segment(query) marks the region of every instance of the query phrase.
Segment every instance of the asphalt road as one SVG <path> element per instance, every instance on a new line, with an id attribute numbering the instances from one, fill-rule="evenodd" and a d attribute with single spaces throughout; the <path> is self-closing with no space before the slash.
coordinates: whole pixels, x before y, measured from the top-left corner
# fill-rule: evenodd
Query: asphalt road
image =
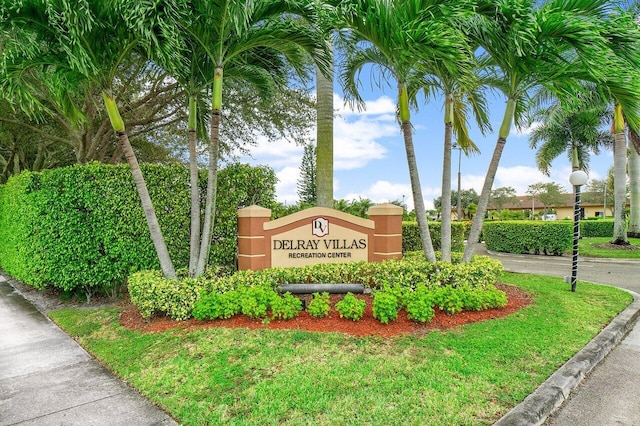
<path id="1" fill-rule="evenodd" d="M 579 257 L 578 262 L 578 280 L 587 281 L 610 285 L 640 293 L 640 254 L 638 260 L 612 259 L 602 259 Z M 519 255 L 491 252 L 490 256 L 501 261 L 505 270 L 510 272 L 538 274 L 562 277 L 571 275 L 571 256 Z M 478 244 L 475 253 L 487 255 L 487 251 L 483 244 Z"/>

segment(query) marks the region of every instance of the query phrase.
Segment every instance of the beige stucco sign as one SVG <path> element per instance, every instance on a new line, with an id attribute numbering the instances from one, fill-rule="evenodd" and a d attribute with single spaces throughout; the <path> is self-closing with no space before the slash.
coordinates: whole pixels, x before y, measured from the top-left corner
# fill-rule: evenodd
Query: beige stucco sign
<path id="1" fill-rule="evenodd" d="M 252 206 L 238 211 L 239 231 L 238 243 L 239 249 L 238 264 L 240 269 L 261 269 L 278 266 L 282 267 L 301 266 L 319 263 L 340 263 L 356 261 L 380 261 L 385 259 L 401 257 L 402 237 L 401 232 L 402 208 L 389 204 L 371 207 L 368 213 L 371 219 L 364 219 L 331 209 L 323 208 L 311 208 L 270 222 L 270 210 L 256 206 Z"/>

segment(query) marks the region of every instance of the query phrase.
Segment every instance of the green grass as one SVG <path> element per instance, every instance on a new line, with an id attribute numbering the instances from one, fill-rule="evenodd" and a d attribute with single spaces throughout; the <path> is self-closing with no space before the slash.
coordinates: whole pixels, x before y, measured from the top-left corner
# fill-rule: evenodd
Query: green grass
<path id="1" fill-rule="evenodd" d="M 601 248 L 594 246 L 598 244 L 605 244 L 610 242 L 612 238 L 610 237 L 592 237 L 588 238 L 583 238 L 579 240 L 579 252 L 580 256 L 593 257 L 627 259 L 636 259 L 640 260 L 640 250 L 632 250 Z M 629 238 L 628 241 L 635 246 L 640 246 L 640 239 L 636 238 Z"/>
<path id="2" fill-rule="evenodd" d="M 616 289 L 581 282 L 575 294 L 561 279 L 530 275 L 504 274 L 500 280 L 517 285 L 533 294 L 534 304 L 505 318 L 467 325 L 450 331 L 436 331 L 420 336 L 404 336 L 391 339 L 351 337 L 336 333 L 211 328 L 198 330 L 176 330 L 151 334 L 128 331 L 119 325 L 117 309 L 83 310 L 66 309 L 50 313 L 53 319 L 121 377 L 184 424 L 275 425 L 393 424 L 422 425 L 467 425 L 490 424 L 523 399 L 592 338 L 619 312 L 631 302 L 631 295 Z"/>

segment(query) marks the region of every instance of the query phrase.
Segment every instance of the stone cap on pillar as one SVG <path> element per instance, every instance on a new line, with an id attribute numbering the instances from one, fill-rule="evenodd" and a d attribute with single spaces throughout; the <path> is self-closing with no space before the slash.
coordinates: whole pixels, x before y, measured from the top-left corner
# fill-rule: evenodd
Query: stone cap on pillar
<path id="1" fill-rule="evenodd" d="M 271 215 L 271 210 L 266 208 L 255 205 L 254 205 L 238 210 L 237 213 L 238 217 L 248 217 L 269 218 Z"/>
<path id="2" fill-rule="evenodd" d="M 404 210 L 402 207 L 389 203 L 384 203 L 386 204 L 381 204 L 373 206 L 369 208 L 367 214 L 370 216 L 402 216 Z"/>

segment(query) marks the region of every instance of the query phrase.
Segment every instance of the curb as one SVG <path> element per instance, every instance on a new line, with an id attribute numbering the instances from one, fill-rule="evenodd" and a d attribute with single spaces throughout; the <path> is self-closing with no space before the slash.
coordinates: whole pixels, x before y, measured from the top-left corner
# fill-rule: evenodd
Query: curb
<path id="1" fill-rule="evenodd" d="M 617 346 L 632 328 L 640 316 L 640 294 L 631 291 L 625 290 L 634 296 L 634 301 L 623 311 L 588 344 L 561 367 L 519 404 L 494 423 L 495 426 L 541 425 L 549 416 L 556 409 L 568 398 L 570 394 L 591 371 Z"/>

